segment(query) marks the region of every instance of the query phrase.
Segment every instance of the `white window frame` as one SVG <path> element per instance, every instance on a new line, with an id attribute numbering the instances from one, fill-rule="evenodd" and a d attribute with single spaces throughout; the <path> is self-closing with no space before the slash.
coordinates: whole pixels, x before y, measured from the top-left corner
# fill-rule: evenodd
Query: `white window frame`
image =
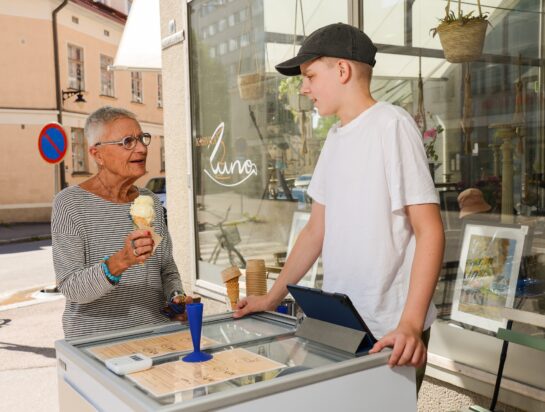
<path id="1" fill-rule="evenodd" d="M 71 128 L 70 134 L 72 155 L 72 169 L 73 173 L 89 173 L 89 168 L 87 152 L 87 141 L 84 135 L 84 128 Z"/>
<path id="2" fill-rule="evenodd" d="M 157 107 L 162 108 L 163 106 L 163 97 L 162 78 L 162 74 L 160 73 L 158 74 L 157 75 Z"/>
<path id="3" fill-rule="evenodd" d="M 142 72 L 136 71 L 131 71 L 131 101 L 137 103 L 143 103 L 143 85 Z"/>
<path id="4" fill-rule="evenodd" d="M 84 64 L 85 60 L 84 55 L 84 51 L 83 47 L 82 47 L 69 43 L 67 45 L 67 69 L 68 85 L 68 89 L 73 90 L 85 90 L 85 75 Z M 76 58 L 72 57 L 72 49 L 81 51 L 80 58 Z M 72 74 L 71 73 L 74 66 L 76 73 Z M 80 71 L 77 74 L 78 66 Z"/>
<path id="5" fill-rule="evenodd" d="M 104 96 L 115 97 L 115 86 L 114 71 L 108 70 L 108 66 L 113 65 L 114 58 L 106 55 L 100 54 L 100 80 L 101 84 L 100 89 L 100 94 Z M 108 85 L 105 81 L 105 77 L 110 84 Z M 104 59 L 107 59 L 108 61 L 104 63 Z"/>

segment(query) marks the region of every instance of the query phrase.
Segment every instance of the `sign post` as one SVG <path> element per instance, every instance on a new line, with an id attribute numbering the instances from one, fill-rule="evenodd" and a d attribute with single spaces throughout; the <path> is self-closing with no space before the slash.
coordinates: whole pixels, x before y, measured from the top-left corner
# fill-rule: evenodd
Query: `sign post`
<path id="1" fill-rule="evenodd" d="M 42 129 L 39 135 L 38 142 L 38 147 L 41 157 L 47 162 L 51 164 L 56 164 L 60 163 L 60 190 L 66 187 L 64 168 L 64 164 L 63 160 L 67 150 L 68 140 L 65 131 L 61 124 L 57 123 L 47 123 Z"/>

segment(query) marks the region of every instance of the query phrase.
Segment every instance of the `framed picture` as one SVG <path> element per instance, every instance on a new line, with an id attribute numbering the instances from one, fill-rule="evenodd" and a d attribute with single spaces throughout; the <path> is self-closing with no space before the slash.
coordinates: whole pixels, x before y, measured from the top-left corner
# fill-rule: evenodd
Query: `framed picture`
<path id="1" fill-rule="evenodd" d="M 454 291 L 451 319 L 488 330 L 497 332 L 498 328 L 506 326 L 506 321 L 500 314 L 502 307 L 513 307 L 519 271 L 524 249 L 524 245 L 528 232 L 528 226 L 520 225 L 505 225 L 485 222 L 472 222 L 464 224 L 460 256 Z"/>
<path id="2" fill-rule="evenodd" d="M 293 218 L 289 237 L 287 251 L 287 255 L 289 255 L 296 241 L 299 234 L 308 221 L 310 217 L 310 213 L 308 212 L 297 211 L 293 213 Z M 320 257 L 314 263 L 310 270 L 307 273 L 297 284 L 310 287 L 315 287 L 316 279 L 319 263 Z"/>

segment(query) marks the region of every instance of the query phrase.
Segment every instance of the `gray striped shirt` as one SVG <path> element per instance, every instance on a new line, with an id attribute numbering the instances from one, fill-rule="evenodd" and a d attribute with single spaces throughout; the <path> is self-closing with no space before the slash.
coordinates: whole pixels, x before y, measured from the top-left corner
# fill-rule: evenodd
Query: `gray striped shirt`
<path id="1" fill-rule="evenodd" d="M 172 244 L 163 217 L 163 209 L 157 197 L 148 189 L 140 189 L 140 194 L 153 196 L 156 215 L 153 225 L 156 232 L 163 237 L 153 256 L 143 264 L 133 265 L 124 272 L 119 283 L 114 286 L 108 280 L 101 267 L 101 261 L 106 256 L 111 256 L 123 248 L 125 238 L 134 228 L 129 212 L 131 203 L 118 204 L 107 201 L 77 186 L 72 186 L 58 193 L 54 199 L 51 224 L 52 232 L 53 256 L 57 285 L 66 298 L 66 304 L 63 316 L 63 327 L 66 338 L 73 338 L 147 324 L 169 322 L 159 311 L 174 291 L 183 291 L 180 277 L 172 255 Z"/>

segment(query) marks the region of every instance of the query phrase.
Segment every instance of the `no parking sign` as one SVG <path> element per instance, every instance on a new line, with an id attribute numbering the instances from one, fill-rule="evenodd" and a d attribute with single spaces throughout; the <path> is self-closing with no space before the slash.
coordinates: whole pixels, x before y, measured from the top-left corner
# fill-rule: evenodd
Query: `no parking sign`
<path id="1" fill-rule="evenodd" d="M 49 163 L 54 164 L 61 162 L 66 154 L 67 146 L 67 136 L 62 126 L 57 123 L 49 123 L 43 127 L 39 135 L 38 145 L 40 154 L 45 161 Z"/>

